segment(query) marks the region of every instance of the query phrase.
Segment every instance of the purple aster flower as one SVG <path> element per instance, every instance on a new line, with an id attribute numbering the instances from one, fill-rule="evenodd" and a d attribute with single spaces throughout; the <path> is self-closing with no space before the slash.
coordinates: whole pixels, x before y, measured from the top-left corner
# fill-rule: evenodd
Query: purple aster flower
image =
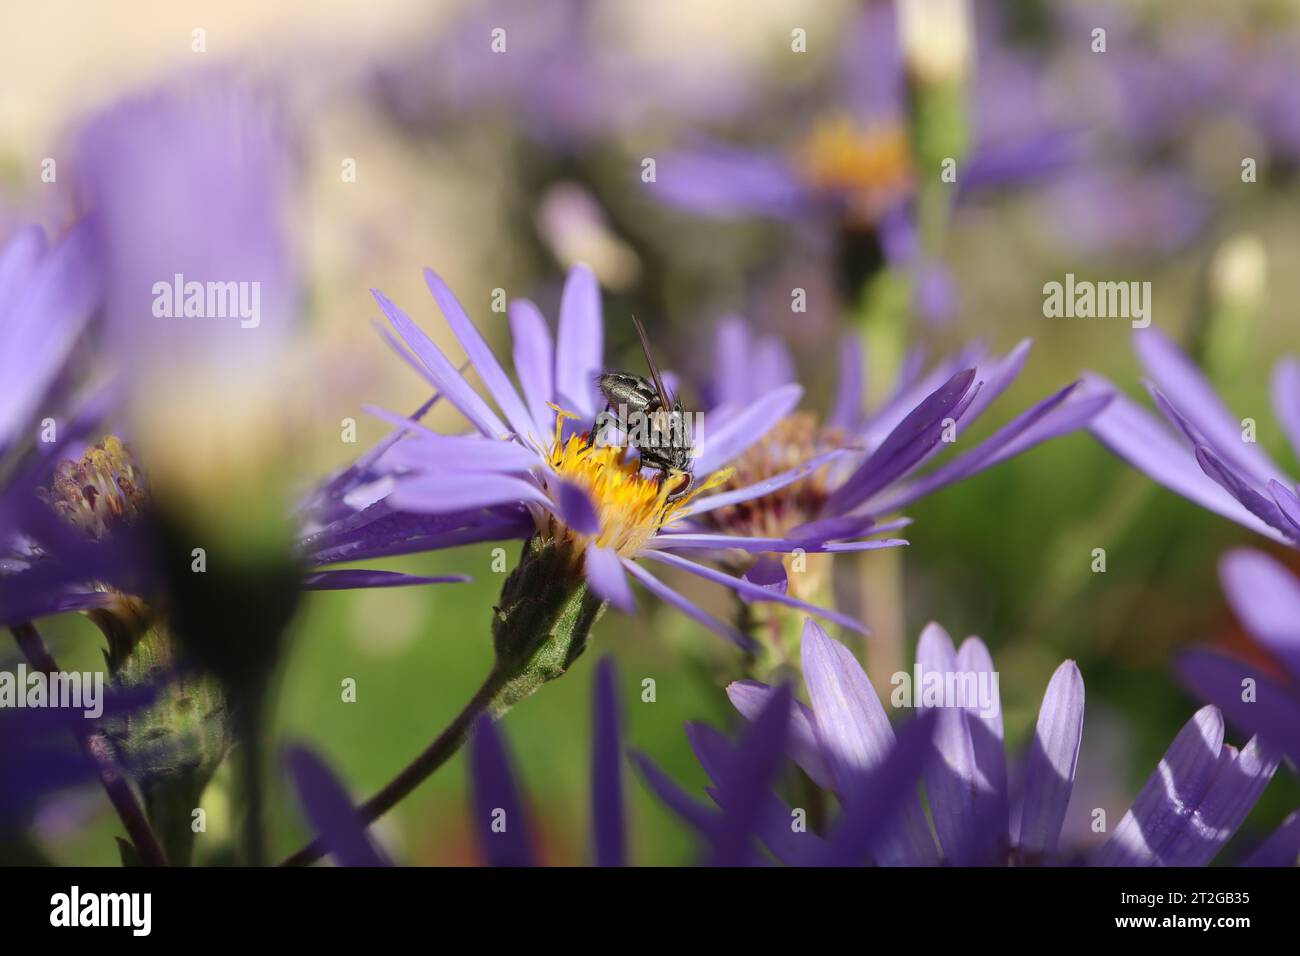
<path id="1" fill-rule="evenodd" d="M 106 410 L 109 393 L 103 389 L 90 395 L 74 396 L 74 384 L 66 368 L 76 343 L 99 302 L 100 266 L 86 226 L 78 225 L 51 247 L 39 228 L 29 226 L 10 237 L 0 249 L 0 381 L 4 382 L 4 401 L 0 416 L 0 628 L 52 613 L 98 606 L 102 596 L 78 581 L 91 570 L 112 564 L 113 555 L 106 560 L 66 548 L 37 575 L 24 575 L 41 552 L 35 535 L 40 535 L 47 551 L 70 540 L 37 496 L 38 488 L 50 481 L 58 462 L 70 452 L 75 455 Z"/>
<path id="2" fill-rule="evenodd" d="M 787 413 L 764 437 L 735 459 L 735 474 L 720 494 L 704 500 L 696 511 L 718 530 L 739 534 L 794 537 L 833 527 L 872 526 L 937 490 L 974 475 L 1044 441 L 1082 427 L 1107 404 L 1106 395 L 1081 396 L 1078 381 L 1030 407 L 977 446 L 922 474 L 924 466 L 958 439 L 1017 377 L 1029 353 L 1030 340 L 1021 341 L 1008 355 L 985 358 L 982 348 L 972 347 L 925 370 L 923 353 L 914 350 L 905 360 L 894 389 L 878 407 L 865 411 L 863 358 L 857 337 L 846 336 L 840 345 L 838 385 L 829 414 L 821 421 L 809 411 Z M 793 381 L 793 361 L 779 339 L 757 336 L 743 320 L 732 317 L 720 323 L 715 337 L 713 381 L 707 390 L 715 403 L 714 416 L 750 405 L 760 393 Z M 748 485 L 767 489 L 761 497 L 746 497 L 732 489 Z M 828 458 L 837 449 L 848 453 Z"/>
<path id="3" fill-rule="evenodd" d="M 658 159 L 656 181 L 647 188 L 660 201 L 698 215 L 721 219 L 758 218 L 818 224 L 817 235 L 834 234 L 847 294 L 857 296 L 863 270 L 885 263 L 917 272 L 915 302 L 919 315 L 933 321 L 949 319 L 956 304 L 951 279 L 932 255 L 922 249 L 915 206 L 921 173 L 909 128 L 907 65 L 901 48 L 894 4 L 872 4 L 853 19 L 846 32 L 835 103 L 801 107 L 800 114 L 815 116 L 794 142 L 778 146 L 740 146 L 700 136 Z M 1035 181 L 1066 166 L 1074 160 L 1076 135 L 1054 117 L 1042 90 L 1041 67 L 1007 50 L 988 30 L 979 31 L 980 64 L 970 95 L 971 122 L 978 136 L 957 177 L 958 196 Z"/>
<path id="4" fill-rule="evenodd" d="M 846 34 L 838 107 L 822 113 L 799 144 L 784 152 L 707 143 L 664 156 L 654 194 L 665 201 L 698 213 L 720 217 L 753 216 L 793 219 L 815 212 L 830 212 L 854 221 L 889 227 L 889 215 L 912 199 L 916 173 L 907 131 L 906 77 L 893 4 L 875 4 L 854 20 Z M 960 179 L 963 189 L 1014 183 L 1060 167 L 1069 154 L 1069 135 L 1048 113 L 1032 65 L 993 45 L 986 32 L 980 38 L 986 42 L 972 103 L 981 137 Z"/>
<path id="5" fill-rule="evenodd" d="M 1208 509 L 1290 547 L 1300 547 L 1300 487 L 1254 441 L 1254 431 L 1229 411 L 1205 377 L 1163 332 L 1152 327 L 1134 332 L 1134 348 L 1148 378 L 1145 383 L 1165 421 L 1118 393 L 1107 409 L 1091 421 L 1090 430 L 1106 447 L 1157 482 Z M 1282 429 L 1300 455 L 1300 365 L 1294 357 L 1283 357 L 1274 367 L 1272 378 L 1273 403 Z M 1111 384 L 1096 380 L 1108 390 Z"/>
<path id="6" fill-rule="evenodd" d="M 440 435 L 403 416 L 375 409 L 405 433 L 383 451 L 375 467 L 382 478 L 366 486 L 360 473 L 339 488 L 357 510 L 331 522 L 306 540 L 307 553 L 320 562 L 440 549 L 475 541 L 533 539 L 565 549 L 596 595 L 627 612 L 635 608 L 630 578 L 712 630 L 747 647 L 753 642 L 653 576 L 638 562 L 643 559 L 679 569 L 730 588 L 745 598 L 780 602 L 861 630 L 853 620 L 685 558 L 678 552 L 735 550 L 762 552 L 874 550 L 904 544 L 899 539 L 866 539 L 878 530 L 865 520 L 848 529 L 816 528 L 780 537 L 717 533 L 695 517 L 726 502 L 707 492 L 730 479 L 726 465 L 757 443 L 798 403 L 801 391 L 795 384 L 775 389 L 747 406 L 707 415 L 693 445 L 695 479 L 690 491 L 681 495 L 682 475 L 649 476 L 628 448 L 589 441 L 601 404 L 595 383 L 602 366 L 603 327 L 599 287 L 590 270 L 578 266 L 568 276 L 555 340 L 537 308 L 528 301 L 514 301 L 510 311 L 514 365 L 523 391 L 519 391 L 443 280 L 428 270 L 425 278 L 442 312 L 501 414 L 479 395 L 433 341 L 401 309 L 376 290 L 375 298 L 398 334 L 388 341 L 473 427 L 471 434 Z M 726 501 L 748 501 L 771 492 L 772 481 L 729 491 Z M 788 469 L 777 481 L 794 481 L 829 458 Z"/>
<path id="7" fill-rule="evenodd" d="M 1229 552 L 1220 563 L 1220 579 L 1230 606 L 1250 636 L 1271 657 L 1272 666 L 1240 659 L 1207 648 L 1185 652 L 1177 666 L 1182 679 L 1197 695 L 1220 708 L 1228 720 L 1241 729 L 1258 735 L 1284 750 L 1293 761 L 1300 762 L 1300 582 L 1288 568 L 1260 551 L 1240 549 Z"/>
<path id="8" fill-rule="evenodd" d="M 784 742 L 787 754 L 819 788 L 836 796 L 847 818 L 870 797 L 891 802 L 889 826 L 879 826 L 869 841 L 859 841 L 845 821 L 832 823 L 825 838 L 792 827 L 793 811 L 768 791 L 747 798 L 769 808 L 761 823 L 749 829 L 779 860 L 795 863 L 872 861 L 887 865 L 1039 864 L 1077 860 L 1077 854 L 1057 846 L 1073 788 L 1083 726 L 1085 688 L 1075 663 L 1064 661 L 1049 681 L 1023 771 L 1024 786 L 1016 804 L 1011 804 L 996 672 L 986 646 L 975 636 L 957 646 L 937 623 L 927 626 L 918 644 L 916 675 L 897 675 L 892 702 L 918 707 L 922 716 L 895 732 L 885 708 L 853 655 L 810 620 L 803 634 L 803 668 L 810 706 L 795 702 Z M 1238 829 L 1276 769 L 1280 754 L 1256 737 L 1240 751 L 1223 743 L 1223 719 L 1217 709 L 1206 706 L 1189 721 L 1110 838 L 1089 859 L 1097 865 L 1205 865 Z M 755 723 L 783 692 L 758 682 L 742 681 L 728 686 L 728 695 L 741 714 Z M 717 732 L 691 725 L 687 733 L 706 773 L 717 783 Z M 651 783 L 688 822 L 711 820 L 694 801 L 655 777 Z M 928 820 L 913 786 L 922 777 L 931 814 Z M 880 792 L 864 795 L 863 784 L 874 784 Z M 713 795 L 725 818 L 729 806 Z"/>

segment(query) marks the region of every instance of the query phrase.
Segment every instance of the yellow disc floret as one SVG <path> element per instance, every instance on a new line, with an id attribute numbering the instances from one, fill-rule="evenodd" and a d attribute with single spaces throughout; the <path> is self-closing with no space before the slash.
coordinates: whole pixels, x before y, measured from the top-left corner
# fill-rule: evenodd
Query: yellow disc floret
<path id="1" fill-rule="evenodd" d="M 583 535 L 564 525 L 557 517 L 549 514 L 541 520 L 540 533 L 552 540 L 565 539 L 580 550 L 590 543 L 615 550 L 620 556 L 629 557 L 639 552 L 653 535 L 679 515 L 696 496 L 729 480 L 733 471 L 729 469 L 717 472 L 695 486 L 689 494 L 670 502 L 668 497 L 690 478 L 681 473 L 649 477 L 642 474 L 640 462 L 624 447 L 593 443 L 585 433 L 563 437 L 563 422 L 574 414 L 557 409 L 555 436 L 548 455 L 550 465 L 558 477 L 585 490 L 596 510 L 598 525 L 597 533 Z"/>
<path id="2" fill-rule="evenodd" d="M 887 123 L 862 126 L 846 116 L 818 122 L 798 151 L 797 160 L 806 180 L 817 190 L 847 196 L 852 212 L 870 221 L 875 220 L 910 187 L 913 175 L 911 151 L 906 132 L 899 124 Z"/>

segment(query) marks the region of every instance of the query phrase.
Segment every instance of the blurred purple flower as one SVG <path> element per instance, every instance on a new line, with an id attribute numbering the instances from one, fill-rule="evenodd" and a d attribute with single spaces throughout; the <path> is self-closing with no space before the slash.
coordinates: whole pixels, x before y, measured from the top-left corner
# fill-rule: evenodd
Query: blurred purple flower
<path id="1" fill-rule="evenodd" d="M 1144 382 L 1166 423 L 1118 392 L 1107 409 L 1091 421 L 1090 430 L 1105 446 L 1157 482 L 1208 509 L 1292 548 L 1300 547 L 1300 488 L 1254 441 L 1253 433 L 1227 409 L 1206 378 L 1163 332 L 1151 327 L 1134 333 L 1134 348 L 1149 379 Z M 1289 356 L 1277 361 L 1272 374 L 1272 398 L 1277 417 L 1294 450 L 1300 455 L 1300 362 Z M 1092 386 L 1114 393 L 1113 385 L 1095 377 Z"/>
<path id="2" fill-rule="evenodd" d="M 837 796 L 847 817 L 869 797 L 883 801 L 884 793 L 863 793 L 864 783 L 895 791 L 891 819 L 854 858 L 839 857 L 833 848 L 845 839 L 846 824 L 832 824 L 827 845 L 819 836 L 791 829 L 792 812 L 770 792 L 748 797 L 771 808 L 756 833 L 776 858 L 792 863 L 873 861 L 886 865 L 1046 864 L 1078 861 L 1075 853 L 1057 847 L 1073 787 L 1083 726 L 1084 688 L 1078 669 L 1071 660 L 1061 664 L 1048 684 L 1026 762 L 1014 841 L 1001 711 L 992 659 L 980 638 L 969 637 L 958 649 L 940 626 L 929 624 L 918 643 L 917 664 L 922 683 L 911 688 L 911 701 L 922 713 L 896 735 L 884 707 L 854 656 L 812 621 L 805 622 L 802 665 L 811 705 L 794 704 L 786 753 L 818 787 Z M 1255 737 L 1240 751 L 1223 743 L 1223 719 L 1215 707 L 1205 707 L 1189 721 L 1109 840 L 1090 859 L 1097 865 L 1206 865 L 1237 830 L 1277 768 L 1279 753 Z M 779 692 L 759 682 L 741 681 L 727 687 L 734 706 L 751 721 L 768 707 Z M 652 785 L 687 822 L 718 826 L 700 806 L 658 776 L 647 775 Z M 692 744 L 707 773 L 716 781 L 717 762 L 709 752 L 717 732 L 691 727 Z M 912 785 L 923 774 L 934 835 Z M 904 760 L 900 751 L 918 746 L 924 754 Z M 900 779 L 884 770 L 905 771 Z"/>
<path id="3" fill-rule="evenodd" d="M 1240 549 L 1229 552 L 1220 563 L 1220 579 L 1228 602 L 1250 636 L 1278 662 L 1280 674 L 1271 675 L 1258 665 L 1208 649 L 1198 649 L 1184 653 L 1177 667 L 1184 682 L 1203 699 L 1219 707 L 1231 723 L 1283 749 L 1293 761 L 1300 763 L 1300 580 L 1280 562 L 1257 550 Z"/>
<path id="4" fill-rule="evenodd" d="M 69 453 L 78 454 L 81 443 L 100 421 L 108 405 L 109 392 L 104 389 L 79 397 L 65 367 L 98 302 L 101 283 L 100 264 L 87 227 L 78 225 L 51 247 L 38 227 L 26 227 L 9 238 L 0 249 L 0 381 L 5 399 L 0 404 L 0 628 L 55 612 L 98 606 L 103 596 L 78 584 L 91 569 L 111 567 L 121 555 L 88 555 L 66 546 L 76 538 L 56 521 L 51 510 L 37 499 L 37 489 L 49 480 L 58 462 Z M 39 574 L 28 573 L 39 558 L 47 558 Z"/>
<path id="5" fill-rule="evenodd" d="M 585 440 L 602 405 L 595 382 L 601 371 L 604 333 L 599 289 L 590 269 L 572 269 L 566 283 L 556 341 L 533 303 L 516 299 L 510 309 L 514 365 L 522 386 L 521 394 L 446 284 L 428 269 L 425 278 L 445 318 L 504 417 L 499 417 L 418 325 L 380 292 L 373 293 L 400 338 L 384 333 L 398 353 L 468 420 L 478 434 L 438 434 L 399 414 L 371 409 L 407 434 L 388 442 L 377 463 L 350 476 L 332 492 L 335 499 L 350 501 L 353 513 L 331 519 L 303 543 L 312 561 L 323 563 L 442 549 L 473 542 L 531 538 L 535 533 L 573 549 L 594 592 L 626 612 L 635 608 L 628 574 L 648 590 L 712 630 L 748 648 L 752 640 L 711 615 L 646 571 L 636 560 L 644 557 L 730 588 L 745 597 L 784 603 L 861 630 L 852 619 L 761 587 L 677 555 L 677 551 L 739 549 L 754 552 L 875 550 L 905 543 L 896 539 L 864 539 L 880 530 L 863 521 L 848 529 L 815 529 L 782 538 L 713 533 L 693 517 L 721 504 L 721 497 L 702 494 L 728 478 L 724 466 L 758 442 L 798 402 L 802 389 L 793 385 L 775 389 L 749 405 L 706 417 L 694 447 L 695 482 L 689 495 L 669 502 L 676 478 L 647 477 L 625 448 L 593 446 Z M 771 489 L 769 484 L 728 492 L 728 501 L 759 497 Z M 793 481 L 811 466 L 792 467 L 781 480 Z"/>
<path id="6" fill-rule="evenodd" d="M 915 172 L 907 135 L 906 83 L 893 4 L 874 4 L 855 18 L 846 34 L 837 107 L 814 125 L 803 144 L 785 152 L 705 143 L 662 156 L 653 195 L 666 202 L 700 214 L 722 217 L 753 216 L 793 219 L 819 213 L 889 227 L 891 214 L 905 207 L 913 197 Z M 1051 116 L 1032 65 L 1001 46 L 984 30 L 981 63 L 972 97 L 975 125 L 981 134 L 961 178 L 961 189 L 1010 185 L 1061 168 L 1072 155 L 1073 134 Z"/>
<path id="7" fill-rule="evenodd" d="M 1097 165 L 1073 170 L 1044 191 L 1044 222 L 1069 224 L 1058 231 L 1062 241 L 1084 253 L 1123 256 L 1169 253 L 1181 249 L 1198 236 L 1210 218 L 1211 203 L 1177 171 L 1145 172 Z"/>
<path id="8" fill-rule="evenodd" d="M 554 150 L 572 150 L 644 125 L 663 115 L 696 120 L 725 118 L 753 99 L 751 87 L 715 63 L 683 62 L 669 66 L 636 61 L 621 44 L 609 42 L 597 5 L 588 0 L 538 0 L 525 4 L 494 0 L 478 3 L 404 52 L 386 54 L 386 61 L 373 72 L 372 85 L 378 100 L 401 122 L 420 129 L 438 129 L 459 119 L 501 115 L 518 124 L 535 142 Z"/>

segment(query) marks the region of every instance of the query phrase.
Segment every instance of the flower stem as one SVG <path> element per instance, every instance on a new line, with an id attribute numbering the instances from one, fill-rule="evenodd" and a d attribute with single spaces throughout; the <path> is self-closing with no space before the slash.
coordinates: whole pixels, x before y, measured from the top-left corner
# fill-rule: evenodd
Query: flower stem
<path id="1" fill-rule="evenodd" d="M 406 797 L 459 751 L 472 735 L 476 719 L 488 710 L 511 678 L 501 667 L 494 667 L 483 684 L 461 711 L 430 745 L 378 792 L 358 808 L 360 819 L 367 825 L 374 822 Z M 322 842 L 318 838 L 282 862 L 281 866 L 299 866 L 309 864 L 321 858 L 326 851 Z"/>
<path id="2" fill-rule="evenodd" d="M 76 734 L 79 745 L 94 764 L 101 782 L 131 841 L 141 862 L 148 866 L 168 866 L 167 856 L 148 822 L 145 812 L 113 754 L 111 745 L 102 732 L 93 731 Z M 51 677 L 58 672 L 58 666 L 34 625 L 29 622 L 15 625 L 11 629 L 20 650 L 32 665 Z"/>

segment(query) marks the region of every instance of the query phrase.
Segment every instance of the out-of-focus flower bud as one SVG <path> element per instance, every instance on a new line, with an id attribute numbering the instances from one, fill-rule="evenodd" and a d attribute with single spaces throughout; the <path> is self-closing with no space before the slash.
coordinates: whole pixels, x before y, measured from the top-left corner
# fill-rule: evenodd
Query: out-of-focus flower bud
<path id="1" fill-rule="evenodd" d="M 969 0 L 898 0 L 898 26 L 900 43 L 910 79 L 915 83 L 934 86 L 964 83 L 970 73 L 973 58 L 972 19 Z"/>

